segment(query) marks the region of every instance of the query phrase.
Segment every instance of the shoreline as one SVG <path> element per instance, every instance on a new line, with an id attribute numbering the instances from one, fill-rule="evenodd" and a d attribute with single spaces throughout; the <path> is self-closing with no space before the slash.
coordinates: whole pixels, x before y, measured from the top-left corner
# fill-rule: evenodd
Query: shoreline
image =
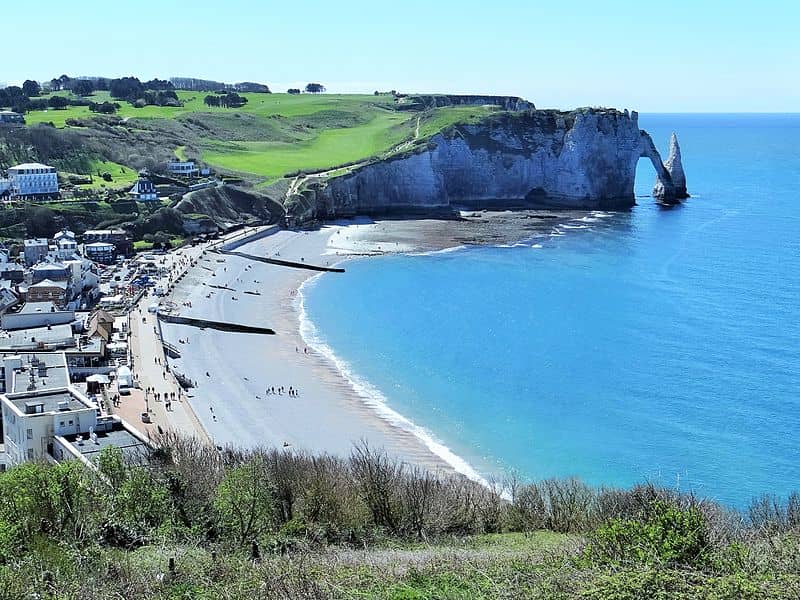
<path id="1" fill-rule="evenodd" d="M 189 390 L 190 406 L 216 444 L 281 446 L 318 453 L 348 455 L 356 442 L 364 441 L 407 463 L 436 471 L 456 472 L 486 485 L 484 477 L 468 460 L 456 454 L 431 431 L 393 410 L 387 397 L 358 375 L 320 338 L 305 309 L 305 293 L 323 273 L 250 261 L 240 256 L 205 254 L 173 292 L 173 300 L 179 305 L 188 300 L 193 307 L 180 309 L 182 315 L 272 327 L 277 331 L 272 340 L 256 339 L 246 334 L 224 334 L 207 330 L 200 336 L 188 326 L 164 324 L 164 338 L 186 350 L 182 358 L 172 361 L 175 368 L 198 383 L 198 388 Z M 429 219 L 377 221 L 358 219 L 328 223 L 313 231 L 256 231 L 253 239 L 237 245 L 239 249 L 252 255 L 298 261 L 329 267 L 360 258 L 401 253 L 416 255 L 453 251 L 471 245 L 511 245 L 533 233 L 548 231 L 564 219 L 550 211 L 539 218 L 507 212 L 490 213 L 476 229 L 474 219 L 444 221 Z M 301 396 L 288 402 L 255 391 L 272 385 L 274 378 L 293 377 Z M 235 291 L 209 290 L 208 280 L 242 292 L 242 276 L 254 274 L 260 293 L 246 296 Z M 256 372 L 262 379 L 260 389 L 250 378 Z M 574 210 L 563 218 L 575 219 Z"/>

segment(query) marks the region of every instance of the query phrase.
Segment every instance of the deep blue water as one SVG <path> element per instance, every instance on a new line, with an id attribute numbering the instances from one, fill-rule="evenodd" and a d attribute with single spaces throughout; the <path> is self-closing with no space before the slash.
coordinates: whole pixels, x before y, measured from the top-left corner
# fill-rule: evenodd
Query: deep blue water
<path id="1" fill-rule="evenodd" d="M 306 308 L 322 339 L 360 375 L 384 393 L 390 406 L 426 429 L 483 473 L 514 470 L 528 478 L 576 475 L 593 484 L 627 485 L 646 480 L 699 493 L 741 508 L 754 496 L 800 488 L 800 115 L 640 115 L 640 125 L 650 132 L 663 154 L 671 131 L 678 132 L 691 199 L 678 209 L 660 210 L 648 196 L 654 177 L 651 164 L 640 160 L 637 181 L 638 206 L 630 212 L 595 215 L 595 220 L 575 221 L 559 235 L 528 240 L 524 248 L 475 247 L 429 256 L 397 256 L 349 262 L 345 276 L 323 276 L 307 291 Z"/>

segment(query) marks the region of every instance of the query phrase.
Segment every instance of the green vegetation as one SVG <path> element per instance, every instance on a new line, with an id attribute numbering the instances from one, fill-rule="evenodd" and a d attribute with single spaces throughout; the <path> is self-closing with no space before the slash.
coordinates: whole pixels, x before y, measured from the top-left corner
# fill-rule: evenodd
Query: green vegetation
<path id="1" fill-rule="evenodd" d="M 217 449 L 168 433 L 157 438 L 157 451 L 128 459 L 112 447 L 99 453 L 96 472 L 74 462 L 50 466 L 29 463 L 0 474 L 0 595 L 4 598 L 310 598 L 612 598 L 796 598 L 800 592 L 800 495 L 783 504 L 768 497 L 754 502 L 746 515 L 647 484 L 628 490 L 590 488 L 575 480 L 549 480 L 534 484 L 510 483 L 511 500 L 504 500 L 494 491 L 457 476 L 434 475 L 402 465 L 363 445 L 355 447 L 350 458 L 315 457 L 278 450 Z"/>
<path id="2" fill-rule="evenodd" d="M 146 106 L 139 108 L 123 101 L 115 116 L 108 118 L 91 112 L 88 106 L 71 106 L 62 110 L 34 110 L 25 115 L 28 124 L 51 123 L 58 128 L 76 129 L 94 138 L 93 130 L 101 128 L 103 123 L 115 123 L 135 135 L 143 136 L 145 132 L 159 132 L 176 140 L 169 152 L 181 158 L 196 156 L 216 168 L 254 178 L 254 182 L 269 183 L 285 175 L 303 171 L 325 170 L 386 155 L 406 142 L 421 141 L 454 124 L 476 122 L 497 109 L 479 106 L 442 107 L 421 112 L 413 110 L 399 110 L 391 95 L 241 94 L 248 102 L 235 109 L 208 107 L 204 102 L 205 93 L 177 92 L 182 106 Z M 107 92 L 96 92 L 88 99 L 98 104 L 113 100 Z M 105 158 L 113 158 L 136 169 L 143 165 L 123 161 L 116 147 L 114 153 L 106 152 Z M 68 92 L 55 92 L 67 98 Z"/>
<path id="3" fill-rule="evenodd" d="M 288 173 L 306 170 L 311 171 L 328 169 L 374 156 L 402 142 L 412 131 L 407 115 L 386 111 L 382 111 L 364 125 L 359 126 L 324 130 L 309 140 L 292 143 L 282 142 L 251 142 L 217 146 L 213 149 L 203 153 L 203 159 L 208 163 L 233 171 L 255 174 L 271 180 Z"/>
<path id="4" fill-rule="evenodd" d="M 490 106 L 458 106 L 450 107 L 436 108 L 426 112 L 421 118 L 419 131 L 420 135 L 420 139 L 426 139 L 447 128 L 457 124 L 472 124 L 480 122 L 484 118 L 499 111 L 498 107 Z"/>
<path id="5" fill-rule="evenodd" d="M 92 178 L 92 183 L 77 185 L 80 190 L 91 190 L 95 191 L 103 189 L 129 189 L 137 179 L 138 175 L 137 171 L 119 164 L 109 161 L 95 159 L 90 160 L 89 173 Z M 110 176 L 110 182 L 103 177 L 106 173 Z"/>

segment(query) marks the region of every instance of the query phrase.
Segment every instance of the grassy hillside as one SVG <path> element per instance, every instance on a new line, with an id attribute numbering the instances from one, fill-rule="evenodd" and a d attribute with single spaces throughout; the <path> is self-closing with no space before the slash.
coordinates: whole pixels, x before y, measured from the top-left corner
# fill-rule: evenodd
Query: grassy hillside
<path id="1" fill-rule="evenodd" d="M 174 153 L 181 157 L 196 157 L 223 171 L 243 175 L 258 183 L 270 183 L 287 174 L 308 170 L 323 170 L 384 155 L 404 143 L 432 135 L 442 128 L 457 122 L 467 122 L 479 119 L 494 109 L 479 107 L 451 107 L 428 110 L 399 110 L 392 96 L 380 95 L 243 94 L 249 102 L 239 109 L 209 108 L 203 104 L 204 93 L 178 92 L 183 107 L 134 107 L 122 101 L 115 119 L 99 117 L 84 106 L 70 107 L 64 110 L 32 111 L 26 115 L 27 124 L 52 123 L 56 128 L 78 130 L 88 138 L 97 138 L 101 129 L 107 136 L 109 122 L 135 136 L 139 132 L 162 133 L 162 152 Z M 90 99 L 96 102 L 111 100 L 107 92 L 96 92 Z M 140 166 L 121 159 L 118 154 L 112 157 L 134 169 Z"/>
<path id="2" fill-rule="evenodd" d="M 798 598 L 800 589 L 800 495 L 791 496 L 788 503 L 766 498 L 754 502 L 747 513 L 739 514 L 694 497 L 644 484 L 628 490 L 591 488 L 576 480 L 551 480 L 512 487 L 512 500 L 459 476 L 426 473 L 406 466 L 361 444 L 348 459 L 272 450 L 218 449 L 168 434 L 159 437 L 157 451 L 125 461 L 119 450 L 106 447 L 96 459 L 97 472 L 76 461 L 56 465 L 24 464 L 0 474 L 0 598 L 126 598 L 130 599 L 361 598 L 415 599 L 574 598 L 636 599 L 649 598 Z"/>

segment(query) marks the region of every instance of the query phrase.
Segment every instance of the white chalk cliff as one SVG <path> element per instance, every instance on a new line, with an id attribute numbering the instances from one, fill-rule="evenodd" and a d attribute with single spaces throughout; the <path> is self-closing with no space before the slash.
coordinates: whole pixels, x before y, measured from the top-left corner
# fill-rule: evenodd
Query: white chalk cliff
<path id="1" fill-rule="evenodd" d="M 581 109 L 569 112 L 533 109 L 516 112 L 505 111 L 491 116 L 477 124 L 453 126 L 434 136 L 425 144 L 405 154 L 363 166 L 346 175 L 331 179 L 317 195 L 316 216 L 325 218 L 350 214 L 450 210 L 457 208 L 501 208 L 556 207 L 583 209 L 624 208 L 634 205 L 634 180 L 637 162 L 642 157 L 648 158 L 656 171 L 657 184 L 654 194 L 662 203 L 676 203 L 687 195 L 677 138 L 673 135 L 669 160 L 664 164 L 649 134 L 638 128 L 638 113 L 611 109 Z"/>

